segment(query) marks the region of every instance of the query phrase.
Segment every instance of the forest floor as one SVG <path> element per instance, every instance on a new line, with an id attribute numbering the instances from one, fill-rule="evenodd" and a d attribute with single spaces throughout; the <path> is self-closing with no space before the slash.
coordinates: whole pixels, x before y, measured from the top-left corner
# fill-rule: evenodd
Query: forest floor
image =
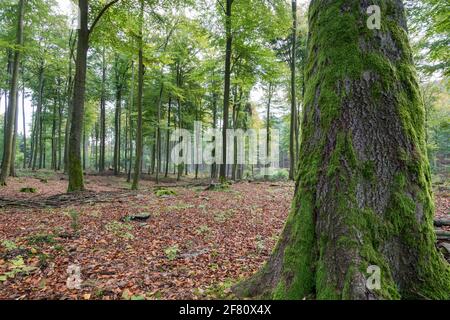
<path id="1" fill-rule="evenodd" d="M 61 180 L 64 176 L 39 173 L 34 177 L 22 177 L 9 180 L 8 186 L 0 189 L 0 299 L 189 299 L 222 298 L 228 296 L 232 283 L 257 271 L 268 257 L 287 216 L 293 194 L 293 184 L 285 182 L 268 183 L 244 182 L 234 184 L 223 190 L 206 191 L 207 181 L 186 180 L 178 182 L 168 181 L 159 185 L 169 191 L 158 191 L 154 182 L 143 180 L 139 192 L 131 191 L 124 177 L 100 176 L 86 176 L 87 192 L 76 195 L 61 195 L 67 189 L 67 180 Z M 81 267 L 81 289 L 67 289 L 68 265 Z M 125 217 L 138 214 L 150 214 L 149 220 L 136 221 Z M 34 188 L 35 193 L 19 192 L 23 187 Z"/>
<path id="2" fill-rule="evenodd" d="M 63 175 L 43 171 L 10 180 L 8 186 L 0 189 L 0 299 L 204 299 L 231 298 L 230 285 L 252 274 L 260 268 L 271 252 L 288 214 L 294 190 L 293 182 L 240 182 L 218 190 L 205 190 L 208 181 L 188 179 L 179 182 L 169 179 L 157 186 L 153 181 L 143 180 L 139 191 L 131 191 L 124 177 L 86 175 L 87 192 L 71 195 L 64 194 L 68 184 Z M 448 190 L 436 190 L 436 213 L 439 218 L 449 217 L 450 197 Z M 69 289 L 67 281 L 79 267 L 80 287 Z"/>

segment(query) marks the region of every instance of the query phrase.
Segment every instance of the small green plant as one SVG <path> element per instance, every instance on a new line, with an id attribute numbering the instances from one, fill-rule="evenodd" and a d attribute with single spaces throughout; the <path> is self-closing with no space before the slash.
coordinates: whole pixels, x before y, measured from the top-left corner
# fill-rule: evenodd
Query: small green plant
<path id="1" fill-rule="evenodd" d="M 264 251 L 266 247 L 265 246 L 265 242 L 263 238 L 259 235 L 256 238 L 256 250 L 258 254 L 260 254 Z"/>
<path id="2" fill-rule="evenodd" d="M 234 211 L 231 209 L 224 212 L 219 212 L 214 215 L 214 220 L 219 223 L 223 223 L 230 219 L 234 215 Z"/>
<path id="3" fill-rule="evenodd" d="M 178 245 L 173 245 L 175 246 L 167 247 L 164 251 L 164 252 L 168 260 L 169 259 L 171 261 L 176 259 L 179 252 L 179 248 Z"/>
<path id="4" fill-rule="evenodd" d="M 170 196 L 175 196 L 176 194 L 176 192 L 174 190 L 162 188 L 160 188 L 155 190 L 155 194 L 157 197 Z"/>
<path id="5" fill-rule="evenodd" d="M 181 203 L 179 204 L 175 204 L 177 205 L 170 206 L 166 208 L 166 211 L 176 211 L 189 209 L 194 207 L 194 205 L 189 204 L 185 204 Z"/>
<path id="6" fill-rule="evenodd" d="M 69 211 L 69 215 L 71 219 L 71 227 L 73 231 L 73 233 L 77 233 L 78 232 L 80 228 L 79 219 L 79 212 L 73 209 Z"/>
<path id="7" fill-rule="evenodd" d="M 0 282 L 6 281 L 9 278 L 13 278 L 17 275 L 20 274 L 27 274 L 32 271 L 36 269 L 36 267 L 28 266 L 25 263 L 22 257 L 23 256 L 17 256 L 16 258 L 10 261 L 8 270 L 10 271 L 0 274 Z"/>
<path id="8" fill-rule="evenodd" d="M 48 244 L 52 244 L 56 242 L 54 238 L 55 238 L 55 236 L 51 234 L 34 234 L 36 235 L 32 235 L 27 238 L 28 243 L 34 245 L 43 244 L 47 243 Z"/>
<path id="9" fill-rule="evenodd" d="M 112 221 L 107 224 L 105 228 L 110 232 L 114 234 L 114 235 L 126 240 L 130 240 L 134 239 L 134 235 L 129 232 L 132 230 L 132 226 L 126 223 L 124 223 L 117 221 Z"/>
<path id="10" fill-rule="evenodd" d="M 196 230 L 196 232 L 198 235 L 202 235 L 210 232 L 210 227 L 209 229 L 208 225 L 203 225 L 199 226 Z"/>
<path id="11" fill-rule="evenodd" d="M 10 251 L 18 248 L 17 247 L 17 246 L 14 241 L 8 240 L 3 240 L 1 243 L 4 248 L 8 251 Z"/>
<path id="12" fill-rule="evenodd" d="M 204 295 L 209 298 L 214 299 L 224 299 L 228 300 L 233 298 L 236 299 L 232 293 L 231 288 L 234 282 L 233 281 L 228 279 L 223 282 L 218 283 L 208 287 L 203 291 L 203 295 Z"/>
<path id="13" fill-rule="evenodd" d="M 52 256 L 48 255 L 44 253 L 39 253 L 38 256 L 38 266 L 42 269 L 46 268 L 48 265 L 50 260 L 52 260 Z"/>
<path id="14" fill-rule="evenodd" d="M 32 187 L 24 187 L 20 189 L 20 192 L 25 193 L 36 193 L 37 191 L 37 189 Z"/>

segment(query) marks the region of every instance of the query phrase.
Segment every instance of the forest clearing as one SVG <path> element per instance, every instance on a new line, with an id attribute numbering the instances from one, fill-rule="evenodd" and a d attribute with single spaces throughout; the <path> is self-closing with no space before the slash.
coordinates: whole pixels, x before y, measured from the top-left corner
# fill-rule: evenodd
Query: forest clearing
<path id="1" fill-rule="evenodd" d="M 447 0 L 9 0 L 0 1 L 0 195 L 0 300 L 171 300 L 179 315 L 219 315 L 222 309 L 208 309 L 201 300 L 237 301 L 231 315 L 257 312 L 270 314 L 271 300 L 450 300 L 450 106 L 449 57 L 450 13 Z M 198 300 L 180 308 L 180 300 Z M 272 312 L 285 311 L 279 303 Z M 246 301 L 264 301 L 249 305 Z"/>

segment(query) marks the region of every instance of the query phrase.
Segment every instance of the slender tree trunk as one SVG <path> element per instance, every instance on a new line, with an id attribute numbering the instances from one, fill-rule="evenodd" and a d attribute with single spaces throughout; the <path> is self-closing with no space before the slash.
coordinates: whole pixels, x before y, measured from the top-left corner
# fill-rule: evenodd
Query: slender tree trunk
<path id="1" fill-rule="evenodd" d="M 60 91 L 58 88 L 58 131 L 57 146 L 58 152 L 57 171 L 61 170 L 62 158 L 62 126 L 63 110 Z M 61 84 L 61 79 L 58 79 L 59 85 Z"/>
<path id="2" fill-rule="evenodd" d="M 33 161 L 34 157 L 35 141 L 36 131 L 36 112 L 34 106 L 32 106 L 32 121 L 30 143 L 30 151 L 28 163 L 28 168 L 32 168 Z"/>
<path id="3" fill-rule="evenodd" d="M 11 157 L 10 170 L 10 174 L 8 174 L 12 177 L 16 177 L 15 164 L 15 160 L 17 143 L 18 137 L 17 139 L 18 133 L 18 116 L 19 110 L 17 104 L 15 110 L 14 122 L 14 126 L 13 141 Z M 19 95 L 17 90 L 16 104 L 18 103 L 18 99 Z"/>
<path id="4" fill-rule="evenodd" d="M 11 50 L 7 50 L 7 58 L 6 79 L 6 87 L 11 86 L 12 69 L 13 63 L 13 51 Z M 8 111 L 8 102 L 9 98 L 7 89 L 5 89 L 5 99 L 4 110 L 5 108 L 3 123 L 3 141 L 6 141 L 7 137 L 7 131 Z"/>
<path id="5" fill-rule="evenodd" d="M 178 97 L 177 101 L 178 107 L 178 128 L 181 129 L 182 127 L 182 110 L 181 101 Z M 183 173 L 184 167 L 184 161 L 182 161 L 177 167 L 177 181 L 179 181 L 180 180 Z M 184 137 L 180 136 L 179 140 L 179 144 L 183 142 L 183 138 Z M 183 149 L 181 149 L 180 152 L 180 157 L 183 157 Z"/>
<path id="6" fill-rule="evenodd" d="M 132 61 L 132 67 L 131 65 L 132 70 L 131 87 L 130 85 L 129 102 L 128 115 L 129 131 L 129 156 L 128 167 L 127 182 L 129 183 L 131 180 L 131 172 L 133 160 L 133 137 L 132 133 L 133 131 L 132 118 L 133 104 L 134 92 L 135 72 L 135 68 L 134 61 Z"/>
<path id="7" fill-rule="evenodd" d="M 36 111 L 34 115 L 34 134 L 33 141 L 34 149 L 32 153 L 33 154 L 32 169 L 33 171 L 36 170 L 37 165 L 38 151 L 41 152 L 39 149 L 40 145 L 39 141 L 40 141 L 41 124 L 42 110 L 42 102 L 44 94 L 44 63 L 42 60 L 39 70 L 39 84 L 38 103 L 36 107 Z"/>
<path id="8" fill-rule="evenodd" d="M 100 112 L 100 153 L 99 168 L 99 172 L 103 173 L 105 170 L 105 164 L 106 142 L 106 109 L 105 111 L 106 105 L 105 89 L 106 75 L 106 65 L 105 52 L 105 48 L 103 48 L 102 53 L 102 80 L 101 89 Z"/>
<path id="9" fill-rule="evenodd" d="M 56 133 L 57 127 L 57 98 L 55 98 L 54 105 L 53 104 L 52 124 L 52 130 L 51 151 L 51 155 L 52 153 L 51 162 L 51 169 L 56 171 L 57 169 L 57 137 Z"/>
<path id="10" fill-rule="evenodd" d="M 87 58 L 87 53 L 89 44 L 88 15 L 88 0 L 79 0 L 79 6 L 80 26 L 78 30 L 78 35 L 76 61 L 76 69 L 74 81 L 74 88 L 72 112 L 72 119 L 76 119 L 76 121 L 71 121 L 69 140 L 68 167 L 69 183 L 68 188 L 68 192 L 80 191 L 84 190 L 84 186 L 81 153 L 81 143 L 82 127 L 84 120 L 84 105 L 86 78 Z"/>
<path id="11" fill-rule="evenodd" d="M 87 151 L 86 140 L 86 127 L 85 123 L 83 123 L 82 140 L 82 163 L 83 171 L 87 170 L 86 169 L 86 155 Z"/>
<path id="12" fill-rule="evenodd" d="M 142 117 L 143 89 L 144 75 L 143 52 L 143 33 L 144 5 L 144 1 L 142 0 L 141 1 L 140 22 L 141 26 L 139 38 L 139 50 L 138 57 L 139 55 L 138 76 L 138 85 L 137 108 L 138 113 L 137 118 L 136 145 L 135 167 L 132 188 L 133 190 L 137 190 L 139 186 L 139 182 L 141 173 L 142 163 L 143 140 L 142 131 Z"/>
<path id="13" fill-rule="evenodd" d="M 294 181 L 295 171 L 295 165 L 296 161 L 295 146 L 296 133 L 297 125 L 296 126 L 297 120 L 296 87 L 296 63 L 297 29 L 297 0 L 292 0 L 292 37 L 291 58 L 291 62 L 290 68 L 291 74 L 291 104 L 290 127 L 290 137 L 289 152 L 290 162 L 289 179 Z"/>
<path id="14" fill-rule="evenodd" d="M 22 112 L 23 132 L 23 169 L 27 168 L 26 167 L 27 161 L 27 144 L 26 131 L 26 127 L 25 118 L 26 120 L 25 113 L 25 83 L 23 73 L 23 67 L 22 70 L 22 80 L 23 84 L 22 89 Z"/>
<path id="15" fill-rule="evenodd" d="M 217 96 L 216 92 L 213 92 L 213 126 L 214 132 L 217 127 Z M 212 165 L 211 166 L 211 183 L 215 183 L 214 182 L 217 177 L 217 163 L 214 161 Z M 216 155 L 216 149 L 214 145 L 212 152 L 212 156 L 215 160 Z M 216 144 L 216 139 L 214 136 L 212 143 Z"/>
<path id="16" fill-rule="evenodd" d="M 68 76 L 67 83 L 66 93 L 67 101 L 67 116 L 65 128 L 64 155 L 64 172 L 66 173 L 68 169 L 69 149 L 69 141 L 71 122 L 72 113 L 73 105 L 72 97 L 74 88 L 74 80 L 72 76 L 72 58 L 75 48 L 75 43 L 76 37 L 72 41 L 73 33 L 71 31 L 69 42 L 70 49 L 69 56 Z"/>
<path id="17" fill-rule="evenodd" d="M 161 116 L 161 109 L 163 94 L 164 87 L 162 83 L 161 85 L 158 102 L 157 113 L 156 144 L 156 183 L 159 184 L 159 177 L 161 169 L 161 132 L 160 128 Z M 162 76 L 162 71 L 161 74 Z"/>
<path id="18" fill-rule="evenodd" d="M 43 105 L 40 114 L 38 121 L 39 121 L 39 134 L 38 138 L 39 154 L 39 161 L 38 168 L 41 169 L 45 167 L 45 163 L 44 159 L 45 155 L 44 132 L 44 119 L 43 119 L 45 112 L 45 105 Z"/>
<path id="19" fill-rule="evenodd" d="M 282 299 L 301 299 L 305 297 L 320 299 L 450 299 L 450 266 L 438 252 L 435 246 L 436 238 L 433 228 L 433 202 L 430 171 L 426 153 L 423 106 L 408 39 L 405 14 L 402 1 L 381 1 L 381 30 L 369 30 L 366 24 L 368 3 L 364 0 L 313 0 L 309 6 L 310 30 L 306 76 L 305 104 L 299 170 L 292 210 L 276 247 L 265 267 L 251 279 L 234 288 L 237 295 L 262 295 Z"/>
<path id="20" fill-rule="evenodd" d="M 225 62 L 224 85 L 224 99 L 223 110 L 222 153 L 223 164 L 220 167 L 220 179 L 225 181 L 227 174 L 227 138 L 228 121 L 230 98 L 231 70 L 232 41 L 232 25 L 231 21 L 232 15 L 232 6 L 233 0 L 226 0 L 226 27 L 225 25 L 226 33 L 226 49 Z"/>
<path id="21" fill-rule="evenodd" d="M 167 129 L 166 146 L 165 173 L 165 178 L 169 177 L 168 176 L 169 167 L 170 147 L 170 123 L 171 111 L 172 99 L 170 96 L 169 99 L 168 112 L 167 125 Z"/>
<path id="22" fill-rule="evenodd" d="M 6 181 L 11 164 L 12 154 L 14 152 L 13 143 L 13 132 L 15 125 L 15 117 L 17 117 L 16 108 L 17 110 L 18 75 L 20 66 L 21 52 L 21 47 L 23 44 L 23 37 L 25 2 L 27 0 L 19 0 L 17 13 L 18 19 L 17 23 L 18 23 L 16 38 L 16 43 L 18 47 L 14 50 L 14 59 L 12 69 L 12 75 L 10 83 L 9 104 L 7 118 L 6 133 L 4 143 L 4 148 L 2 166 L 0 174 L 0 185 L 6 185 Z"/>
<path id="23" fill-rule="evenodd" d="M 270 165 L 269 161 L 270 153 L 270 133 L 271 127 L 270 129 L 270 124 L 271 118 L 270 120 L 271 105 L 273 88 L 271 83 L 269 83 L 268 92 L 267 112 L 266 117 L 266 156 L 265 154 L 266 158 L 265 172 L 264 179 L 267 180 L 269 179 L 269 175 L 268 172 Z"/>
<path id="24" fill-rule="evenodd" d="M 157 158 L 156 153 L 156 140 L 151 146 L 151 161 L 150 165 L 148 169 L 148 173 L 149 175 L 153 175 L 155 173 L 156 159 Z M 155 132 L 155 140 L 157 135 Z"/>
<path id="25" fill-rule="evenodd" d="M 121 83 L 118 88 L 116 90 L 116 100 L 115 121 L 115 134 L 114 155 L 114 175 L 118 175 L 120 172 L 120 130 L 121 108 L 122 92 Z"/>

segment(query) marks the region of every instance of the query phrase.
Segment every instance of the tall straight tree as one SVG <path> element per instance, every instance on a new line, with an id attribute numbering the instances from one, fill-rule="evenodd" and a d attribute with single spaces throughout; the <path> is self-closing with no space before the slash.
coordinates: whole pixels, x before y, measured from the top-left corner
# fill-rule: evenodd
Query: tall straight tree
<path id="1" fill-rule="evenodd" d="M 114 128 L 114 150 L 113 163 L 114 175 L 118 175 L 120 172 L 121 138 L 121 131 L 122 97 L 126 74 L 128 71 L 129 66 L 128 62 L 123 60 L 119 55 L 116 55 L 115 60 L 115 65 L 114 69 L 115 73 L 115 79 L 116 101 L 115 115 Z"/>
<path id="2" fill-rule="evenodd" d="M 291 104 L 290 127 L 290 142 L 289 147 L 290 163 L 289 178 L 294 181 L 295 170 L 296 154 L 295 150 L 297 122 L 297 114 L 296 91 L 296 58 L 297 36 L 297 0 L 292 0 L 292 40 L 290 68 L 291 74 Z"/>
<path id="3" fill-rule="evenodd" d="M 102 53 L 102 80 L 101 87 L 100 110 L 100 147 L 99 168 L 99 172 L 105 172 L 105 162 L 106 140 L 106 96 L 105 92 L 106 74 L 106 66 L 105 49 L 103 46 Z"/>
<path id="4" fill-rule="evenodd" d="M 306 76 L 305 105 L 298 177 L 292 210 L 274 252 L 263 269 L 252 278 L 234 288 L 237 294 L 264 295 L 282 299 L 301 299 L 305 297 L 320 299 L 450 299 L 450 266 L 436 250 L 433 226 L 433 203 L 430 171 L 426 153 L 423 106 L 409 43 L 403 2 L 398 0 L 370 1 L 381 9 L 381 29 L 369 28 L 372 24 L 367 14 L 368 4 L 367 0 L 313 0 L 309 6 L 310 27 Z M 378 268 L 379 287 L 371 276 Z"/>
<path id="5" fill-rule="evenodd" d="M 82 167 L 81 150 L 82 131 L 84 116 L 84 108 L 86 85 L 87 54 L 89 46 L 89 37 L 98 22 L 105 12 L 115 3 L 120 0 L 113 0 L 108 3 L 102 8 L 97 16 L 94 20 L 90 28 L 88 28 L 88 21 L 89 7 L 88 0 L 79 0 L 78 4 L 79 10 L 79 20 L 77 46 L 76 63 L 76 68 L 74 82 L 72 113 L 71 119 L 77 119 L 71 122 L 69 141 L 68 164 L 68 173 L 69 177 L 68 192 L 80 191 L 84 190 L 83 171 Z"/>
<path id="6" fill-rule="evenodd" d="M 227 167 L 227 138 L 228 120 L 229 116 L 230 96 L 231 74 L 231 67 L 232 45 L 232 5 L 234 0 L 226 0 L 225 17 L 226 46 L 224 80 L 224 97 L 223 110 L 222 143 L 222 164 L 220 167 L 220 179 L 226 179 Z"/>
<path id="7" fill-rule="evenodd" d="M 25 113 L 25 82 L 23 74 L 23 67 L 22 69 L 22 114 L 23 134 L 23 169 L 27 168 L 26 167 L 27 153 L 27 147 L 26 128 L 26 123 L 25 118 L 26 120 Z"/>
<path id="8" fill-rule="evenodd" d="M 143 56 L 143 31 L 144 9 L 144 2 L 145 1 L 141 0 L 140 21 L 139 41 L 138 64 L 138 89 L 136 107 L 137 105 L 137 122 L 136 137 L 135 160 L 134 173 L 132 187 L 133 190 L 137 190 L 139 186 L 139 183 L 142 167 L 143 135 L 142 124 L 142 117 L 143 109 L 142 111 L 143 95 L 144 69 Z"/>
<path id="9" fill-rule="evenodd" d="M 19 0 L 18 4 L 17 15 L 16 47 L 14 50 L 14 58 L 12 68 L 12 76 L 10 82 L 10 87 L 8 108 L 6 129 L 5 133 L 4 148 L 2 166 L 0 174 L 0 185 L 6 185 L 6 180 L 11 166 L 12 154 L 15 150 L 13 147 L 14 133 L 14 128 L 16 127 L 17 109 L 18 83 L 21 54 L 23 43 L 24 16 L 26 0 Z"/>

